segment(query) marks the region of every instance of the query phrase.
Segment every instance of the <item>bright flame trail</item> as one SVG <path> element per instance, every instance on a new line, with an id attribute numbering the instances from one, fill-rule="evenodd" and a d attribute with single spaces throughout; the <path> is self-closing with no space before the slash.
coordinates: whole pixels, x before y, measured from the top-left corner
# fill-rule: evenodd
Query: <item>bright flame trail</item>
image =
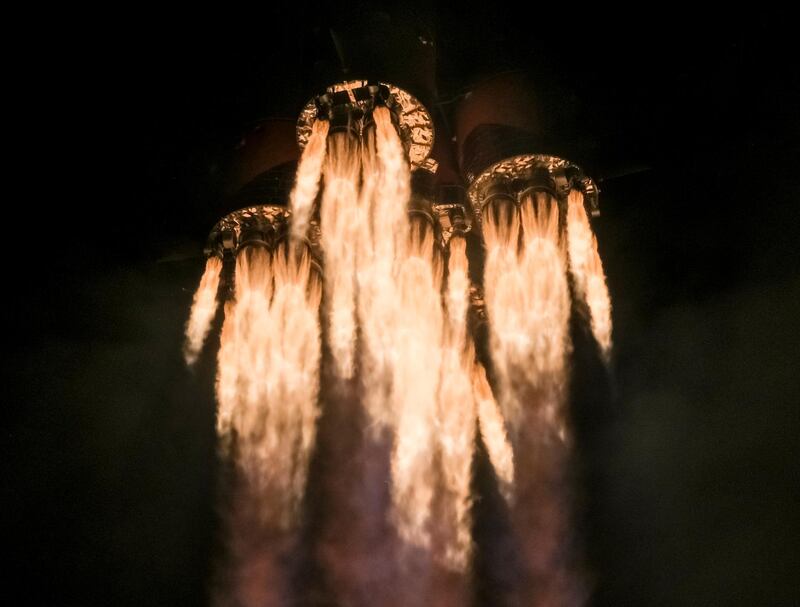
<path id="1" fill-rule="evenodd" d="M 510 504 L 513 497 L 514 465 L 513 451 L 506 432 L 505 421 L 493 395 L 483 366 L 476 362 L 473 368 L 471 380 L 478 413 L 480 432 L 499 483 L 501 493 Z"/>
<path id="2" fill-rule="evenodd" d="M 289 472 L 287 500 L 283 522 L 287 526 L 292 522 L 304 490 L 310 454 L 314 443 L 318 413 L 319 367 L 321 352 L 318 312 L 321 296 L 321 287 L 317 273 L 312 268 L 310 254 L 305 247 L 298 249 L 282 245 L 273 257 L 274 293 L 270 311 L 272 335 L 269 341 L 270 351 L 269 363 L 265 379 L 270 391 L 268 396 L 272 421 L 269 425 L 270 444 L 274 444 L 282 456 L 272 458 L 272 466 L 278 468 L 277 477 Z M 269 481 L 276 486 L 283 486 L 285 481 L 281 477 L 279 482 Z"/>
<path id="3" fill-rule="evenodd" d="M 597 240 L 593 233 L 585 208 L 583 193 L 573 190 L 569 193 L 568 202 L 567 227 L 568 239 L 569 263 L 574 282 L 576 297 L 586 303 L 589 311 L 592 331 L 606 361 L 609 357 L 612 344 L 611 337 L 612 328 L 611 315 L 611 302 L 598 248 Z"/>
<path id="4" fill-rule="evenodd" d="M 321 288 L 306 251 L 298 252 L 283 245 L 272 257 L 263 246 L 249 246 L 239 252 L 236 262 L 236 300 L 227 305 L 221 340 L 217 389 L 219 402 L 218 429 L 223 441 L 224 453 L 235 470 L 234 500 L 229 514 L 231 558 L 228 599 L 245 604 L 283 604 L 287 592 L 287 572 L 282 570 L 281 558 L 291 540 L 291 533 L 305 485 L 309 458 L 314 441 L 319 379 L 320 342 L 318 316 Z"/>
<path id="5" fill-rule="evenodd" d="M 358 259 L 359 315 L 362 343 L 361 366 L 364 389 L 364 404 L 372 422 L 373 435 L 395 427 L 396 413 L 391 396 L 393 366 L 396 360 L 395 345 L 396 331 L 408 318 L 401 310 L 397 278 L 401 262 L 405 258 L 410 227 L 407 210 L 410 193 L 410 174 L 399 139 L 391 122 L 391 118 L 386 108 L 377 108 L 374 113 L 375 127 L 365 134 L 362 150 L 362 187 L 360 199 L 360 219 L 361 239 Z"/>
<path id="6" fill-rule="evenodd" d="M 189 319 L 186 328 L 186 340 L 184 346 L 184 357 L 187 364 L 191 366 L 195 363 L 202 349 L 205 340 L 207 336 L 217 309 L 217 295 L 222 267 L 222 260 L 216 256 L 212 256 L 207 259 L 206 267 L 199 286 L 194 296 Z"/>
<path id="7" fill-rule="evenodd" d="M 493 360 L 498 376 L 501 408 L 504 419 L 514 430 L 519 426 L 521 417 L 520 404 L 512 387 L 513 369 L 525 365 L 533 337 L 524 331 L 528 311 L 524 306 L 523 292 L 524 280 L 518 258 L 520 225 L 518 209 L 511 202 L 502 202 L 494 207 L 487 207 L 484 211 L 483 223 L 486 248 L 486 258 L 484 274 L 484 283 L 487 311 L 490 323 L 490 344 Z"/>
<path id="8" fill-rule="evenodd" d="M 223 454 L 233 473 L 227 515 L 230 554 L 219 602 L 240 605 L 293 605 L 291 566 L 299 540 L 297 522 L 317 430 L 321 356 L 320 306 L 324 291 L 323 327 L 331 356 L 331 392 L 325 415 L 348 431 L 319 440 L 352 468 L 321 473 L 321 486 L 335 483 L 318 555 L 342 604 L 459 605 L 468 601 L 472 551 L 471 488 L 475 433 L 479 430 L 509 509 L 523 571 L 514 605 L 574 605 L 586 599 L 572 535 L 570 465 L 573 447 L 567 421 L 570 298 L 567 257 L 576 297 L 587 305 L 594 337 L 607 361 L 611 346 L 610 300 L 597 247 L 580 191 L 568 194 L 565 222 L 554 196 L 540 191 L 521 196 L 496 194 L 483 210 L 482 223 L 486 254 L 483 285 L 489 322 L 489 346 L 496 385 L 494 395 L 468 329 L 470 285 L 466 238 L 458 230 L 448 241 L 446 274 L 437 225 L 418 207 L 409 214 L 411 183 L 409 162 L 389 109 L 379 105 L 358 138 L 351 131 L 328 133 L 328 121 L 317 119 L 301 159 L 291 197 L 291 239 L 284 239 L 285 215 L 272 220 L 263 242 L 247 237 L 235 257 L 235 299 L 226 303 L 218 359 L 218 431 Z M 223 261 L 210 256 L 187 322 L 184 356 L 190 365 L 196 361 L 215 315 Z M 322 280 L 306 239 L 321 181 L 320 238 L 325 270 Z"/>
<path id="9" fill-rule="evenodd" d="M 251 246 L 240 251 L 236 260 L 236 276 L 235 301 L 227 304 L 221 339 L 217 388 L 219 405 L 217 424 L 220 432 L 224 435 L 234 432 L 242 450 L 252 447 L 256 450 L 261 437 L 268 408 L 265 382 L 270 334 L 269 304 L 272 293 L 271 256 L 267 250 L 261 247 Z M 252 458 L 246 457 L 244 461 L 251 462 Z"/>
<path id="10" fill-rule="evenodd" d="M 292 211 L 292 239 L 296 241 L 304 238 L 308 229 L 309 221 L 314 202 L 317 196 L 321 172 L 326 149 L 326 142 L 329 126 L 328 121 L 318 120 L 313 125 L 311 134 L 301 157 L 296 174 L 296 182 L 290 197 L 290 207 Z"/>
<path id="11" fill-rule="evenodd" d="M 519 600 L 533 605 L 572 605 L 584 600 L 583 584 L 575 570 L 572 551 L 568 467 L 570 451 L 564 412 L 567 382 L 569 294 L 557 204 L 547 194 L 537 193 L 523 199 L 518 220 L 510 204 L 484 216 L 488 253 L 485 274 L 487 307 L 492 331 L 490 341 L 501 389 L 501 403 L 511 430 L 516 480 L 513 495 L 512 518 L 523 557 L 526 583 L 518 588 Z"/>
<path id="12" fill-rule="evenodd" d="M 325 261 L 325 284 L 328 326 L 328 340 L 339 376 L 346 379 L 352 377 L 355 371 L 356 325 L 356 253 L 358 245 L 359 219 L 359 202 L 358 183 L 360 168 L 357 142 L 346 133 L 333 133 L 328 141 L 328 152 L 324 168 L 324 188 L 320 210 L 322 234 L 321 238 Z"/>
<path id="13" fill-rule="evenodd" d="M 443 328 L 443 344 L 436 425 L 442 494 L 436 527 L 439 531 L 440 541 L 435 546 L 437 559 L 453 570 L 466 571 L 471 553 L 470 484 L 476 422 L 476 410 L 471 373 L 474 362 L 474 349 L 467 331 L 467 317 L 470 285 L 466 252 L 466 240 L 457 234 L 450 238 L 447 280 L 445 292 L 446 321 Z"/>
<path id="14" fill-rule="evenodd" d="M 441 269 L 434 261 L 433 231 L 424 220 L 416 220 L 412 226 L 408 244 L 408 255 L 400 264 L 398 280 L 400 296 L 400 307 L 407 316 L 395 329 L 395 342 L 396 354 L 393 371 L 392 402 L 396 417 L 395 446 L 392 459 L 392 471 L 394 514 L 400 536 L 410 544 L 427 548 L 430 544 L 428 523 L 436 482 L 434 463 L 436 405 L 441 362 L 442 309 L 441 300 Z"/>
<path id="15" fill-rule="evenodd" d="M 526 381 L 544 395 L 544 402 L 538 405 L 537 414 L 543 416 L 563 439 L 565 431 L 562 407 L 566 388 L 566 357 L 568 345 L 568 326 L 570 306 L 568 285 L 565 273 L 565 254 L 560 236 L 558 204 L 546 194 L 539 193 L 534 197 L 526 197 L 521 208 L 523 235 L 523 250 L 521 264 L 525 287 L 521 304 L 526 311 L 524 329 L 529 341 L 524 370 Z"/>

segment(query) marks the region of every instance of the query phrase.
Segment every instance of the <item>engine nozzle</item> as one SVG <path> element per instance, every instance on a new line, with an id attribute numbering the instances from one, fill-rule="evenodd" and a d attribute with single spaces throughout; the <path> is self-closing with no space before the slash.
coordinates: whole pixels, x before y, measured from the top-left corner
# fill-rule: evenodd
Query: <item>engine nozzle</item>
<path id="1" fill-rule="evenodd" d="M 360 137 L 374 125 L 373 111 L 378 107 L 385 107 L 390 111 L 393 123 L 403 144 L 412 170 L 422 168 L 432 173 L 436 171 L 437 163 L 429 157 L 434 141 L 433 121 L 428 111 L 413 95 L 391 84 L 361 80 L 353 80 L 329 86 L 326 91 L 310 100 L 302 110 L 298 120 L 296 132 L 299 146 L 304 148 L 310 137 L 313 124 L 318 120 L 330 121 L 329 134 L 345 132 L 356 138 Z"/>

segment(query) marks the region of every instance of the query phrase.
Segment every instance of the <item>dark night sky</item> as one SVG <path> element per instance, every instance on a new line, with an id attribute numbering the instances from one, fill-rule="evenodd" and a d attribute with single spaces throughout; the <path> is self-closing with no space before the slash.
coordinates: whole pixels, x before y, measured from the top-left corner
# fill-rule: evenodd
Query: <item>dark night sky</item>
<path id="1" fill-rule="evenodd" d="M 800 149 L 796 53 L 785 15 L 732 14 L 703 17 L 661 13 L 653 7 L 621 15 L 504 14 L 493 2 L 483 9 L 432 9 L 437 38 L 440 100 L 458 96 L 476 77 L 503 69 L 524 68 L 561 91 L 610 172 L 615 168 L 650 167 L 647 171 L 604 182 L 597 231 L 615 308 L 615 403 L 600 415 L 592 439 L 593 469 L 590 550 L 599 579 L 597 605 L 786 605 L 798 602 L 797 488 L 800 318 L 800 274 L 797 251 Z M 71 167 L 56 182 L 62 196 L 35 203 L 48 214 L 37 229 L 39 246 L 15 257 L 3 314 L 8 333 L 2 446 L 7 467 L 3 492 L 3 517 L 13 536 L 14 576 L 34 604 L 203 604 L 215 547 L 213 402 L 210 358 L 193 374 L 184 369 L 180 355 L 181 335 L 191 296 L 203 267 L 201 258 L 156 263 L 171 252 L 197 251 L 216 217 L 225 161 L 243 128 L 262 116 L 292 116 L 313 92 L 307 66 L 330 51 L 318 47 L 332 16 L 318 7 L 301 20 L 299 8 L 276 7 L 268 17 L 249 15 L 197 24 L 145 15 L 131 16 L 124 29 L 89 36 L 57 70 L 67 132 L 51 133 L 38 144 L 37 180 L 57 179 L 48 162 Z M 26 243 L 27 232 L 12 234 L 13 245 Z"/>

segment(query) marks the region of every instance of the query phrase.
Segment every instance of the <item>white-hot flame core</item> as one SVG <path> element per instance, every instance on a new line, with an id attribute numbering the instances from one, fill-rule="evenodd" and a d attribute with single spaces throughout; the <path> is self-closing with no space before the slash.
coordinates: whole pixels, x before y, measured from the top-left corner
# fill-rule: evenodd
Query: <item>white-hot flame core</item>
<path id="1" fill-rule="evenodd" d="M 320 177 L 326 150 L 326 140 L 329 128 L 329 121 L 319 120 L 314 122 L 311 134 L 298 164 L 295 185 L 290 196 L 290 206 L 292 213 L 291 235 L 294 241 L 302 240 L 306 235 L 313 206 L 318 193 Z"/>
<path id="2" fill-rule="evenodd" d="M 474 363 L 474 349 L 467 333 L 467 318 L 470 285 L 466 252 L 466 241 L 459 235 L 454 235 L 449 242 L 449 252 L 447 282 L 444 293 L 446 314 L 443 330 L 442 358 L 435 431 L 438 438 L 438 449 L 443 497 L 437 525 L 440 529 L 441 546 L 436 547 L 439 560 L 452 569 L 463 570 L 467 567 L 471 551 L 470 489 L 476 413 L 471 377 L 471 368 Z"/>
<path id="3" fill-rule="evenodd" d="M 522 522 L 526 557 L 535 574 L 568 579 L 561 561 L 566 523 L 563 481 L 569 447 L 564 413 L 570 307 L 564 236 L 556 202 L 543 192 L 525 198 L 519 206 L 510 200 L 484 210 L 483 226 L 486 249 L 484 285 L 497 392 L 495 399 L 467 328 L 470 283 L 465 239 L 457 233 L 449 242 L 446 285 L 434 229 L 420 215 L 409 219 L 410 172 L 401 141 L 386 107 L 375 108 L 374 123 L 359 141 L 342 132 L 329 135 L 327 121 L 317 121 L 299 166 L 296 185 L 292 195 L 292 239 L 274 251 L 248 246 L 237 255 L 235 300 L 226 304 L 218 367 L 218 431 L 244 481 L 256 522 L 286 532 L 295 521 L 315 438 L 321 352 L 319 318 L 322 285 L 303 243 L 322 175 L 321 244 L 324 254 L 325 327 L 336 375 L 343 380 L 359 374 L 361 399 L 369 417 L 371 437 L 391 440 L 391 517 L 400 538 L 450 570 L 464 572 L 471 559 L 470 484 L 476 422 L 505 497 Z M 586 299 L 592 318 L 592 329 L 606 356 L 610 345 L 610 303 L 597 250 L 579 192 L 569 195 L 567 246 L 577 295 Z M 212 257 L 195 298 L 187 334 L 186 358 L 195 361 L 214 313 L 221 263 Z"/>
<path id="4" fill-rule="evenodd" d="M 442 311 L 441 300 L 441 271 L 434 259 L 432 230 L 420 219 L 412 227 L 408 243 L 408 254 L 400 263 L 398 279 L 399 304 L 407 318 L 401 320 L 398 316 L 394 334 L 395 359 L 393 364 L 392 403 L 396 418 L 395 444 L 391 465 L 393 486 L 394 519 L 400 536 L 408 542 L 418 546 L 428 547 L 430 543 L 429 519 L 432 500 L 436 487 L 436 471 L 434 466 L 436 406 L 441 360 Z"/>
<path id="5" fill-rule="evenodd" d="M 513 451 L 506 432 L 505 421 L 498 405 L 493 395 L 483 366 L 478 363 L 473 366 L 472 385 L 478 413 L 480 432 L 499 483 L 499 488 L 504 498 L 510 503 L 513 498 L 514 468 Z"/>
<path id="6" fill-rule="evenodd" d="M 327 156 L 324 168 L 324 188 L 320 212 L 322 234 L 321 241 L 324 252 L 325 270 L 325 286 L 328 327 L 328 339 L 338 375 L 343 378 L 351 378 L 355 371 L 356 327 L 356 256 L 359 238 L 359 193 L 358 188 L 360 168 L 358 145 L 347 133 L 333 133 L 329 139 Z"/>
<path id="7" fill-rule="evenodd" d="M 275 444 L 283 444 L 288 452 L 287 464 L 292 470 L 290 490 L 293 511 L 304 491 L 309 460 L 314 442 L 318 412 L 319 368 L 321 349 L 318 313 L 321 296 L 321 287 L 317 274 L 312 268 L 310 256 L 306 248 L 286 250 L 285 245 L 280 247 L 273 259 L 274 293 L 270 311 L 270 319 L 273 326 L 273 337 L 271 341 L 270 363 L 266 380 L 273 389 L 271 396 L 276 423 L 270 426 L 275 432 Z"/>
<path id="8" fill-rule="evenodd" d="M 569 343 L 568 328 L 570 308 L 569 289 L 566 277 L 566 260 L 560 234 L 558 205 L 546 194 L 537 194 L 535 198 L 529 197 L 522 201 L 521 212 L 523 235 L 523 247 L 521 265 L 526 286 L 522 303 L 526 311 L 524 330 L 531 340 L 531 346 L 524 364 L 525 376 L 530 386 L 540 391 L 543 396 L 537 414 L 544 417 L 545 421 L 555 429 L 561 438 L 565 439 L 565 428 L 562 408 L 566 386 L 566 358 Z"/>
<path id="9" fill-rule="evenodd" d="M 360 220 L 359 227 L 361 236 L 357 266 L 359 292 L 358 315 L 361 331 L 361 380 L 363 384 L 364 405 L 372 423 L 371 429 L 375 435 L 393 427 L 395 422 L 395 413 L 392 407 L 391 391 L 393 362 L 395 358 L 394 343 L 394 331 L 402 320 L 397 280 L 398 270 L 409 228 L 407 212 L 408 192 L 393 181 L 409 181 L 410 177 L 402 156 L 398 157 L 391 149 L 396 146 L 396 134 L 382 126 L 388 118 L 383 112 L 376 112 L 376 128 L 366 133 L 362 150 L 362 186 L 360 198 Z"/>
<path id="10" fill-rule="evenodd" d="M 500 401 L 504 416 L 512 431 L 520 429 L 526 415 L 543 415 L 564 434 L 559 393 L 565 385 L 566 356 L 568 341 L 569 293 L 565 273 L 565 262 L 559 227 L 558 206 L 545 193 L 524 199 L 519 211 L 510 203 L 495 210 L 489 209 L 484 213 L 484 235 L 487 246 L 485 273 L 486 304 L 491 326 L 490 343 L 501 392 Z M 526 386 L 552 393 L 554 397 L 534 411 L 525 408 L 520 396 Z"/>
<path id="11" fill-rule="evenodd" d="M 484 209 L 483 223 L 486 257 L 484 272 L 485 301 L 490 324 L 490 346 L 498 380 L 499 400 L 503 416 L 512 429 L 517 427 L 521 415 L 519 402 L 512 388 L 513 368 L 525 359 L 531 347 L 532 338 L 524 330 L 527 311 L 523 304 L 524 279 L 520 265 L 518 252 L 519 248 L 520 222 L 517 207 L 508 201 L 495 208 Z"/>
<path id="12" fill-rule="evenodd" d="M 567 364 L 570 304 L 564 245 L 557 203 L 545 192 L 523 198 L 519 211 L 519 240 L 509 236 L 516 226 L 513 218 L 489 211 L 484 216 L 489 248 L 485 273 L 487 311 L 490 322 L 490 344 L 501 391 L 500 402 L 509 426 L 513 449 L 514 475 L 512 518 L 524 558 L 525 574 L 537 582 L 517 589 L 520 601 L 526 604 L 573 604 L 582 591 L 582 581 L 573 571 L 568 544 L 570 531 L 569 488 L 566 481 L 570 447 L 565 411 L 568 371 Z M 515 336 L 509 317 L 517 323 Z M 514 285 L 515 291 L 502 287 Z"/>
<path id="13" fill-rule="evenodd" d="M 266 387 L 263 381 L 266 371 L 268 340 L 270 335 L 269 304 L 272 292 L 271 255 L 262 247 L 248 247 L 241 251 L 236 259 L 235 278 L 235 300 L 226 304 L 218 362 L 217 396 L 219 402 L 217 424 L 219 433 L 225 437 L 234 431 L 239 435 L 236 439 L 248 445 L 251 441 L 251 434 L 258 434 L 262 428 L 253 418 L 262 418 L 266 413 Z"/>
<path id="14" fill-rule="evenodd" d="M 241 472 L 261 521 L 268 526 L 285 529 L 295 521 L 298 504 L 304 490 L 309 458 L 314 440 L 319 382 L 320 342 L 318 316 L 321 288 L 306 251 L 296 253 L 281 247 L 272 257 L 263 247 L 249 247 L 238 253 L 236 265 L 236 300 L 227 305 L 221 340 L 217 388 L 219 404 L 217 429 L 228 443 L 228 454 Z"/>
<path id="15" fill-rule="evenodd" d="M 190 315 L 185 332 L 184 357 L 187 364 L 191 366 L 196 362 L 212 324 L 217 308 L 217 294 L 222 266 L 222 260 L 216 256 L 212 256 L 207 259 L 205 270 L 193 299 Z"/>
<path id="16" fill-rule="evenodd" d="M 589 219 L 585 209 L 583 193 L 573 189 L 568 196 L 567 228 L 568 240 L 569 264 L 573 279 L 576 297 L 587 303 L 592 331 L 605 359 L 609 359 L 612 343 L 611 301 L 598 249 L 597 240 L 592 231 Z"/>

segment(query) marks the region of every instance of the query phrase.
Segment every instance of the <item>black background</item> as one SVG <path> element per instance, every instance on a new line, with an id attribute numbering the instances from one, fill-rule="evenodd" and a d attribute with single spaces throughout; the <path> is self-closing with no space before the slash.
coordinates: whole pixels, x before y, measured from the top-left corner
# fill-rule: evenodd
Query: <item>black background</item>
<path id="1" fill-rule="evenodd" d="M 611 169 L 649 168 L 601 183 L 602 217 L 595 223 L 615 310 L 615 405 L 596 430 L 590 548 L 598 581 L 595 603 L 603 605 L 787 605 L 797 601 L 797 512 L 798 358 L 800 276 L 796 243 L 798 215 L 798 82 L 794 36 L 787 15 L 758 11 L 701 16 L 684 7 L 643 7 L 622 13 L 527 10 L 512 12 L 493 2 L 484 7 L 427 7 L 437 36 L 440 100 L 456 97 L 483 74 L 520 67 L 560 90 Z M 211 360 L 191 374 L 180 358 L 181 332 L 202 266 L 199 250 L 216 217 L 225 161 L 245 126 L 264 116 L 292 117 L 312 92 L 306 70 L 318 55 L 326 28 L 347 10 L 357 20 L 366 7 L 276 6 L 265 14 L 197 15 L 128 14 L 68 35 L 42 79 L 50 110 L 33 125 L 25 201 L 32 224 L 9 234 L 9 288 L 3 310 L 7 353 L 2 443 L 7 465 L 2 505 L 14 564 L 10 576 L 33 604 L 203 604 L 216 547 L 213 501 L 215 470 Z"/>

